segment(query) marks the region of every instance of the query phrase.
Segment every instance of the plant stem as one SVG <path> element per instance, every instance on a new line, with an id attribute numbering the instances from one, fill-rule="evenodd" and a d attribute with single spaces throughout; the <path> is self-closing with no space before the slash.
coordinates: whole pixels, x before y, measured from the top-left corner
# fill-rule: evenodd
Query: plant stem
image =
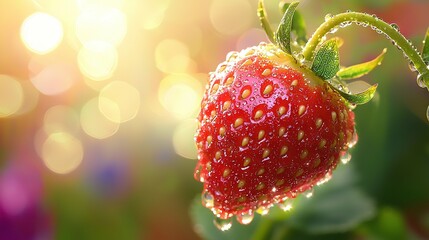
<path id="1" fill-rule="evenodd" d="M 347 12 L 333 16 L 324 22 L 314 33 L 305 46 L 302 52 L 305 60 L 312 61 L 317 47 L 323 40 L 323 37 L 332 30 L 342 26 L 347 26 L 351 23 L 357 23 L 361 25 L 367 25 L 378 32 L 383 33 L 391 40 L 393 44 L 397 46 L 414 66 L 419 73 L 419 79 L 424 82 L 425 86 L 429 89 L 429 70 L 422 58 L 410 41 L 407 40 L 399 31 L 389 24 L 372 15 L 356 12 Z"/>
<path id="2" fill-rule="evenodd" d="M 264 0 L 259 0 L 258 5 L 257 13 L 260 20 L 261 24 L 267 35 L 269 39 L 272 43 L 276 43 L 275 36 L 274 38 L 274 33 L 267 18 L 265 8 L 263 1 Z"/>

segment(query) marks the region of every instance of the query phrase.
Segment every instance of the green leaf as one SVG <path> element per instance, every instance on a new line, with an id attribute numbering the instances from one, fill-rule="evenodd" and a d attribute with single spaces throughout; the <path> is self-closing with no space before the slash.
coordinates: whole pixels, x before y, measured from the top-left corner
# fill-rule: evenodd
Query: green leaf
<path id="1" fill-rule="evenodd" d="M 423 47 L 422 52 L 422 57 L 425 63 L 428 64 L 429 64 L 429 29 L 428 27 L 426 34 Z"/>
<path id="2" fill-rule="evenodd" d="M 261 217 L 256 213 L 253 220 L 250 224 L 246 225 L 239 224 L 235 219 L 232 222 L 232 227 L 226 231 L 222 231 L 215 227 L 213 220 L 215 219 L 215 215 L 208 209 L 202 206 L 200 195 L 194 199 L 191 207 L 190 212 L 191 217 L 193 221 L 195 231 L 201 236 L 205 239 L 214 240 L 220 240 L 218 239 L 227 240 L 251 239 L 255 231 L 259 224 Z"/>
<path id="3" fill-rule="evenodd" d="M 314 194 L 311 198 L 301 198 L 293 208 L 290 217 L 287 221 L 294 227 L 305 231 L 309 233 L 316 234 L 343 232 L 352 229 L 362 222 L 374 216 L 375 212 L 375 204 L 367 195 L 356 186 L 355 174 L 350 165 L 346 167 L 340 167 L 334 172 L 333 179 L 329 182 L 315 189 Z"/>
<path id="4" fill-rule="evenodd" d="M 274 33 L 272 29 L 268 20 L 264 4 L 263 0 L 259 0 L 258 4 L 257 13 L 258 16 L 261 24 L 267 35 L 269 39 L 272 43 L 276 43 L 275 36 L 274 38 Z"/>
<path id="5" fill-rule="evenodd" d="M 378 84 L 374 84 L 366 90 L 362 92 L 354 94 L 352 94 L 344 92 L 341 90 L 334 87 L 335 90 L 344 98 L 351 103 L 359 105 L 364 104 L 368 102 L 374 97 Z"/>
<path id="6" fill-rule="evenodd" d="M 340 40 L 337 38 L 333 38 L 323 43 L 315 55 L 313 63 L 311 68 L 314 73 L 321 78 L 325 80 L 333 78 L 340 69 L 339 56 L 339 46 Z"/>
<path id="7" fill-rule="evenodd" d="M 342 69 L 337 72 L 337 76 L 342 80 L 353 79 L 361 77 L 367 74 L 371 71 L 376 67 L 381 64 L 381 63 L 384 58 L 384 56 L 387 51 L 386 47 L 379 56 L 372 60 L 367 62 L 355 65 Z"/>
<path id="8" fill-rule="evenodd" d="M 306 33 L 306 26 L 304 18 L 300 12 L 295 10 L 295 14 L 293 16 L 291 31 L 295 32 L 297 38 L 296 39 L 299 44 L 303 45 L 308 41 Z M 289 3 L 281 2 L 280 3 L 280 8 L 282 13 L 284 14 L 290 5 Z"/>
<path id="9" fill-rule="evenodd" d="M 291 31 L 293 19 L 294 14 L 299 2 L 292 2 L 288 7 L 285 12 L 278 27 L 277 31 L 275 35 L 276 42 L 283 51 L 289 54 L 291 54 L 291 48 L 290 44 L 291 40 Z"/>

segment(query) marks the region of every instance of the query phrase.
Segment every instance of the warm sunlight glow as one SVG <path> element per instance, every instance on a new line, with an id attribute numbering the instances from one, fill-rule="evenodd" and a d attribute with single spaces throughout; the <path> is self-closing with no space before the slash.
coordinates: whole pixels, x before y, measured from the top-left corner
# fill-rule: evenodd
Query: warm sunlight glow
<path id="1" fill-rule="evenodd" d="M 76 34 L 81 43 L 85 44 L 92 41 L 102 41 L 107 42 L 113 45 L 118 46 L 122 41 L 126 34 L 127 30 L 127 22 L 125 14 L 121 11 L 119 9 L 107 7 L 99 7 L 91 7 L 84 10 L 82 12 L 78 17 L 76 21 Z"/>
<path id="2" fill-rule="evenodd" d="M 115 70 L 117 66 L 118 60 L 118 55 L 116 50 L 114 46 L 108 43 L 99 41 L 91 41 L 82 47 L 78 54 L 78 64 L 81 71 L 85 76 L 93 80 L 100 81 L 105 80 L 111 77 Z"/>
<path id="3" fill-rule="evenodd" d="M 52 16 L 45 13 L 40 12 L 36 12 L 25 19 L 21 27 L 21 38 L 27 48 L 31 51 L 40 54 L 44 54 L 48 53 L 52 51 L 59 45 L 63 38 L 63 28 L 61 22 L 56 18 Z"/>

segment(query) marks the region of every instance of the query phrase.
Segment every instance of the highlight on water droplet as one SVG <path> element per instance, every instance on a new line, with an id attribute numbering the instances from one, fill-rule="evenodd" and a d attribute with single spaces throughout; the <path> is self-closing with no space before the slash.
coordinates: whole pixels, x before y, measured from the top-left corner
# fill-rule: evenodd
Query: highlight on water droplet
<path id="1" fill-rule="evenodd" d="M 25 19 L 21 27 L 20 34 L 22 40 L 25 46 L 31 51 L 38 54 L 45 54 L 50 52 L 54 50 L 59 45 L 63 38 L 63 28 L 61 22 L 56 18 L 46 13 L 40 12 L 36 12 L 31 15 Z"/>
<path id="2" fill-rule="evenodd" d="M 344 152 L 341 157 L 341 161 L 343 164 L 347 164 L 351 159 L 351 154 L 347 151 L 348 152 Z"/>
<path id="3" fill-rule="evenodd" d="M 223 231 L 229 230 L 231 228 L 232 224 L 232 220 L 231 218 L 227 219 L 224 219 L 217 217 L 213 220 L 214 225 L 220 230 Z"/>
<path id="4" fill-rule="evenodd" d="M 237 221 L 242 224 L 246 225 L 251 223 L 254 217 L 254 215 L 250 210 L 249 212 L 245 213 L 238 214 L 236 217 Z"/>
<path id="5" fill-rule="evenodd" d="M 314 190 L 315 189 L 310 189 L 308 190 L 303 193 L 306 198 L 311 198 L 313 196 Z"/>
<path id="6" fill-rule="evenodd" d="M 292 208 L 292 199 L 288 198 L 287 199 L 280 203 L 278 203 L 278 207 L 282 209 L 284 211 L 290 211 Z"/>
<path id="7" fill-rule="evenodd" d="M 352 148 L 357 144 L 358 140 L 358 134 L 356 132 L 356 128 L 353 133 L 352 137 L 348 144 L 348 147 L 351 148 Z"/>
<path id="8" fill-rule="evenodd" d="M 269 212 L 270 206 L 263 206 L 259 207 L 256 211 L 258 214 L 263 215 L 267 215 Z"/>

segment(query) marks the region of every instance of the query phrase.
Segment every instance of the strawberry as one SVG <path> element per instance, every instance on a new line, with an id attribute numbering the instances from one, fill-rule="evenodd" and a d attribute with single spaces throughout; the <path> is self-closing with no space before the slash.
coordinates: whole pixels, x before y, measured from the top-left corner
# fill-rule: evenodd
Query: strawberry
<path id="1" fill-rule="evenodd" d="M 371 100 L 374 95 L 377 85 L 373 85 L 363 92 L 354 94 L 349 91 L 344 81 L 363 76 L 380 64 L 383 58 L 385 51 L 372 61 L 345 68 L 340 67 L 338 49 L 342 42 L 337 38 L 326 40 L 325 34 L 335 32 L 338 27 L 345 27 L 354 22 L 364 25 L 371 25 L 376 31 L 382 31 L 393 40 L 400 35 L 394 27 L 368 14 L 349 12 L 335 16 L 329 15 L 323 25 L 318 28 L 312 38 L 307 40 L 301 15 L 295 13 L 298 2 L 284 5 L 285 13 L 276 32 L 271 31 L 262 2 L 260 0 L 258 12 L 262 25 L 272 43 L 264 43 L 236 52 L 230 52 L 223 63 L 212 73 L 203 98 L 198 119 L 199 124 L 195 138 L 198 151 L 198 161 L 195 171 L 195 178 L 204 183 L 202 198 L 204 206 L 211 209 L 220 220 L 235 216 L 241 224 L 251 223 L 254 212 L 265 213 L 275 204 L 288 208 L 289 200 L 306 191 L 310 191 L 315 185 L 327 181 L 341 159 L 345 162 L 351 158 L 347 150 L 357 142 L 353 107 L 358 104 L 363 104 Z M 429 45 L 425 45 L 422 55 L 412 51 L 416 48 L 400 47 L 413 63 L 419 74 L 420 83 L 427 86 L 429 81 L 429 68 L 423 63 L 423 59 L 429 59 Z M 220 221 L 219 226 L 223 231 L 229 227 L 229 223 Z M 295 31 L 296 40 L 291 44 L 290 32 Z M 302 52 L 292 54 L 292 47 L 296 47 Z M 402 43 L 398 39 L 397 44 L 410 44 L 410 42 Z"/>
<path id="2" fill-rule="evenodd" d="M 202 109 L 198 118 L 200 125 L 196 137 L 199 161 L 196 172 L 199 180 L 204 182 L 206 206 L 210 207 L 222 218 L 227 218 L 233 215 L 244 216 L 258 209 L 268 208 L 274 203 L 279 203 L 309 189 L 318 182 L 329 176 L 354 138 L 354 115 L 343 98 L 333 91 L 319 78 L 311 72 L 300 68 L 291 57 L 280 51 L 274 45 L 261 43 L 259 46 L 246 49 L 239 53 L 233 52 L 229 54 L 226 62 L 220 64 L 216 71 L 210 74 L 210 82 L 202 102 Z"/>

